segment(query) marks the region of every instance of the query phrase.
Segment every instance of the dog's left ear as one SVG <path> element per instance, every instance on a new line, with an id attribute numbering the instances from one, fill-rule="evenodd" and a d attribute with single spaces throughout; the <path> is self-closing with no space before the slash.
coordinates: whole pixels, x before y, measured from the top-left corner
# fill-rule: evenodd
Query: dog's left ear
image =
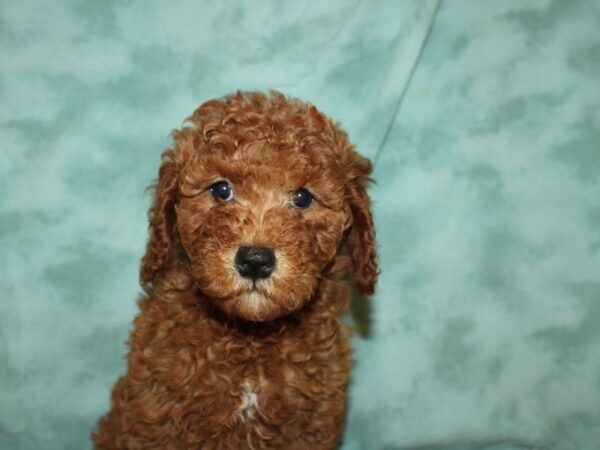
<path id="1" fill-rule="evenodd" d="M 372 170 L 371 162 L 354 151 L 351 151 L 349 160 L 347 173 L 350 178 L 347 185 L 346 192 L 352 222 L 346 239 L 348 254 L 351 260 L 352 268 L 352 276 L 359 291 L 366 295 L 372 295 L 374 291 L 379 271 L 378 272 L 374 228 L 367 188 L 371 181 L 369 177 Z"/>

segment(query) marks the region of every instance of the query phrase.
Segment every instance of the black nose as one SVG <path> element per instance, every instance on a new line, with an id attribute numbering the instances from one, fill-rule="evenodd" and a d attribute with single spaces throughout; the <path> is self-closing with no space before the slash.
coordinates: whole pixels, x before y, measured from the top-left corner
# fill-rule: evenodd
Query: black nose
<path id="1" fill-rule="evenodd" d="M 241 276 L 255 280 L 269 277 L 273 271 L 275 266 L 275 256 L 272 248 L 262 247 L 241 246 L 238 250 L 235 259 L 235 266 Z"/>

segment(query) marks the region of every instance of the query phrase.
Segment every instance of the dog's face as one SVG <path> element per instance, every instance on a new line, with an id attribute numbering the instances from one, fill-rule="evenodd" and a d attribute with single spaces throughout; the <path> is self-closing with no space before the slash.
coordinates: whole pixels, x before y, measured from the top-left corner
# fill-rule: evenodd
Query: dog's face
<path id="1" fill-rule="evenodd" d="M 348 253 L 359 289 L 367 293 L 372 292 L 377 273 L 371 219 L 365 189 L 371 164 L 355 152 L 344 134 L 314 107 L 274 94 L 270 97 L 259 94 L 239 94 L 220 101 L 207 102 L 198 109 L 190 119 L 194 126 L 175 133 L 176 149 L 168 152 L 162 166 L 151 216 L 151 237 L 142 267 L 142 282 L 151 282 L 157 271 L 165 267 L 178 244 L 187 258 L 186 264 L 199 289 L 216 305 L 231 315 L 254 321 L 270 320 L 295 310 L 311 299 L 320 279 L 328 274 L 341 253 Z"/>

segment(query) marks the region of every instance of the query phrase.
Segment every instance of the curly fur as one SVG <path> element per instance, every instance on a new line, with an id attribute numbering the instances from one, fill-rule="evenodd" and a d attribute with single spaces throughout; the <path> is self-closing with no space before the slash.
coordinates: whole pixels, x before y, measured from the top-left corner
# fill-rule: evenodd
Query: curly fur
<path id="1" fill-rule="evenodd" d="M 174 148 L 164 152 L 149 218 L 150 236 L 139 276 L 147 295 L 139 301 L 140 311 L 130 335 L 127 373 L 113 387 L 111 411 L 100 420 L 92 438 L 99 449 L 197 448 L 300 449 L 331 449 L 338 445 L 343 429 L 350 361 L 346 330 L 338 317 L 348 305 L 348 288 L 334 280 L 349 270 L 360 292 L 372 295 L 377 276 L 373 226 L 366 189 L 371 171 L 371 162 L 356 153 L 345 132 L 313 106 L 278 94 L 239 93 L 202 104 L 188 120 L 190 125 L 174 132 Z M 273 276 L 257 281 L 254 286 L 235 271 L 233 260 L 238 247 L 251 244 L 273 247 L 278 261 Z M 218 180 L 228 180 L 235 188 L 236 200 L 218 203 L 210 194 L 209 187 Z M 316 200 L 304 211 L 289 206 L 290 193 L 304 186 L 312 192 Z"/>

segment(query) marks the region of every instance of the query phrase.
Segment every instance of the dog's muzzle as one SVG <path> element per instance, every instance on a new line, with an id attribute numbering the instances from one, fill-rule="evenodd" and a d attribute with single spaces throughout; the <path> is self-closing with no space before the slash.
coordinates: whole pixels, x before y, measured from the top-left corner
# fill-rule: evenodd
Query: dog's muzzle
<path id="1" fill-rule="evenodd" d="M 267 247 L 242 246 L 238 250 L 235 259 L 235 266 L 237 270 L 242 277 L 248 278 L 254 281 L 261 278 L 268 278 L 272 273 L 275 267 L 276 258 L 272 249 Z"/>

